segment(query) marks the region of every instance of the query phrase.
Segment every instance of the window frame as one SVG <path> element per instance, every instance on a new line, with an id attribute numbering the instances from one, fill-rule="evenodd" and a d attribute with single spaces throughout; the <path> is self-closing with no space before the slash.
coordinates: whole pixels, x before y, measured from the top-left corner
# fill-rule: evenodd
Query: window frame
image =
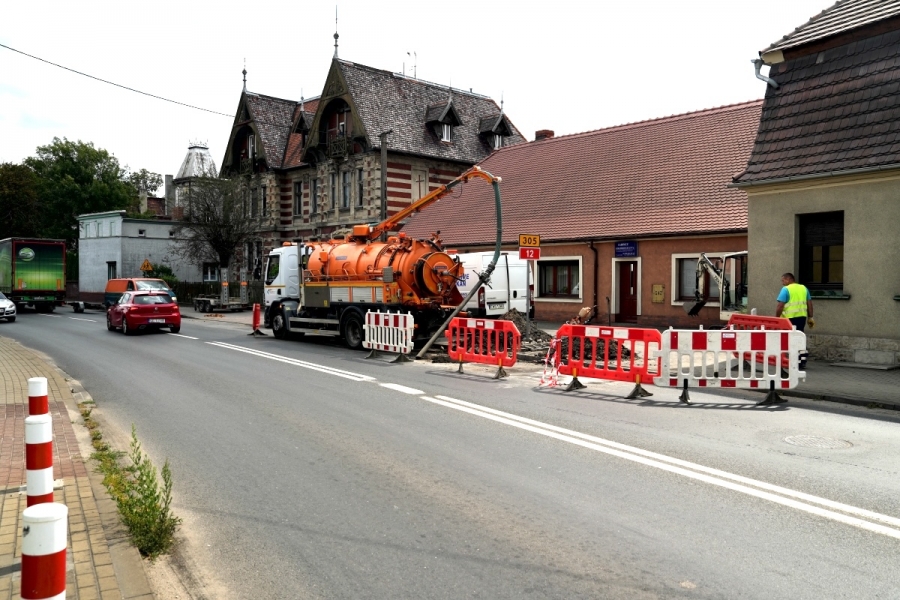
<path id="1" fill-rule="evenodd" d="M 583 293 L 582 284 L 584 280 L 582 256 L 575 255 L 573 256 L 561 256 L 537 260 L 536 270 L 534 296 L 535 301 L 582 302 Z M 545 295 L 543 291 L 544 274 L 546 269 L 554 268 L 552 279 L 554 283 L 559 280 L 555 270 L 560 265 L 566 265 L 570 270 L 574 268 L 577 277 L 575 282 L 570 284 L 570 289 L 578 285 L 578 293 Z"/>
<path id="2" fill-rule="evenodd" d="M 364 203 L 364 171 L 361 167 L 356 170 L 357 186 L 357 192 L 356 207 L 363 207 Z"/>
<path id="3" fill-rule="evenodd" d="M 670 306 L 682 306 L 687 302 L 694 302 L 694 296 L 682 295 L 680 285 L 680 277 L 679 262 L 685 260 L 691 260 L 695 268 L 702 252 L 694 253 L 672 253 L 671 258 L 671 283 Z M 712 261 L 722 260 L 725 255 L 738 253 L 743 250 L 730 250 L 717 252 L 706 252 L 707 257 Z M 738 262 L 733 260 L 729 269 L 725 274 L 726 278 L 732 283 L 732 294 L 736 275 L 736 267 Z M 716 296 L 709 299 L 705 306 L 714 307 L 720 307 L 720 299 L 718 295 L 718 288 L 716 285 Z M 711 278 L 707 272 L 705 276 L 707 283 L 707 289 L 711 289 L 710 284 L 715 285 L 715 281 Z"/>
<path id="4" fill-rule="evenodd" d="M 341 209 L 349 209 L 351 205 L 351 173 L 348 169 L 341 171 L 341 203 L 340 205 Z"/>
<path id="5" fill-rule="evenodd" d="M 203 282 L 218 282 L 219 278 L 218 265 L 214 262 L 204 262 L 201 266 L 201 278 Z M 209 272 L 208 269 L 212 269 Z"/>
<path id="6" fill-rule="evenodd" d="M 797 214 L 798 235 L 797 240 L 798 272 L 798 282 L 804 284 L 810 291 L 818 291 L 833 290 L 842 291 L 844 286 L 844 270 L 846 243 L 846 234 L 845 229 L 846 219 L 845 211 L 825 211 L 821 212 Z M 807 243 L 808 228 L 810 221 L 817 220 L 820 228 L 829 216 L 840 215 L 841 244 L 834 243 L 814 245 Z M 840 281 L 829 281 L 832 267 L 840 262 Z M 831 259 L 833 249 L 840 248 L 840 259 Z M 815 264 L 820 263 L 819 281 L 815 281 Z M 821 249 L 821 255 L 818 261 L 815 256 L 816 247 Z M 819 231 L 818 236 L 827 238 L 829 234 Z"/>
<path id="7" fill-rule="evenodd" d="M 302 215 L 303 185 L 303 180 L 293 181 L 294 202 L 293 203 L 293 215 L 296 216 Z"/>
<path id="8" fill-rule="evenodd" d="M 441 123 L 441 141 L 449 143 L 452 142 L 452 125 L 449 123 Z"/>
<path id="9" fill-rule="evenodd" d="M 318 177 L 312 177 L 309 181 L 309 196 L 310 204 L 309 215 L 312 216 L 317 214 Z"/>

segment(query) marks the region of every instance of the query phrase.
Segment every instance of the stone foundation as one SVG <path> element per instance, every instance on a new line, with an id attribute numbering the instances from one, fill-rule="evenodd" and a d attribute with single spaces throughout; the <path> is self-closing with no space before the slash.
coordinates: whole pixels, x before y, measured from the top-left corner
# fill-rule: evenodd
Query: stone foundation
<path id="1" fill-rule="evenodd" d="M 818 334 L 807 331 L 807 344 L 811 358 L 832 362 L 853 362 L 867 364 L 900 364 L 900 340 L 880 338 L 869 338 Z"/>

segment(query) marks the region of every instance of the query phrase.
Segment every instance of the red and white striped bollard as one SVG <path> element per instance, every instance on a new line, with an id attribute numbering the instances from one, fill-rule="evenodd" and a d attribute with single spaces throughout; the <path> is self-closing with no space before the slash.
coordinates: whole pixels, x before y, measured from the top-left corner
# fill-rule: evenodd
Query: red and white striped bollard
<path id="1" fill-rule="evenodd" d="M 28 416 L 25 420 L 26 467 L 26 506 L 30 507 L 37 504 L 53 502 L 53 465 L 52 442 L 52 420 L 49 414 Z"/>
<path id="2" fill-rule="evenodd" d="M 29 411 L 29 415 L 34 415 L 49 414 L 49 409 L 47 379 L 43 377 L 28 378 Z"/>
<path id="3" fill-rule="evenodd" d="M 66 594 L 67 508 L 64 504 L 50 502 L 26 508 L 23 512 L 23 524 L 21 586 L 21 596 L 23 600 L 65 600 Z"/>

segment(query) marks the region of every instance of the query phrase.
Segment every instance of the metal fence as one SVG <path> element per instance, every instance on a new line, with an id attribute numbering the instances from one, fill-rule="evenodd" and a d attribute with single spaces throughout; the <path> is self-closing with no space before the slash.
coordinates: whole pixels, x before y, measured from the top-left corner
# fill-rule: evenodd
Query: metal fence
<path id="1" fill-rule="evenodd" d="M 205 295 L 213 295 L 218 296 L 221 292 L 221 284 L 218 282 L 182 282 L 180 281 L 174 284 L 173 289 L 178 299 L 179 304 L 192 304 L 194 297 Z M 257 303 L 263 305 L 264 285 L 262 281 L 249 281 L 248 286 L 249 304 Z M 240 282 L 229 282 L 231 296 L 237 296 L 240 292 Z"/>

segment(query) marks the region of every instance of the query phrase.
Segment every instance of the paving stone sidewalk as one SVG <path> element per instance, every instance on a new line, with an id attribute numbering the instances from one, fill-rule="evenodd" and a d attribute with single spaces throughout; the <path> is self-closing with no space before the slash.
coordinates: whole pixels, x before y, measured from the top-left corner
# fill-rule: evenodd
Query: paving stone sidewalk
<path id="1" fill-rule="evenodd" d="M 81 419 L 76 403 L 88 397 L 76 382 L 68 381 L 65 375 L 40 354 L 24 347 L 14 340 L 0 336 L 0 378 L 2 382 L 2 409 L 4 416 L 0 431 L 0 600 L 19 600 L 21 588 L 22 513 L 26 507 L 25 482 L 25 419 L 28 415 L 28 378 L 46 376 L 53 435 L 54 500 L 68 506 L 68 528 L 66 597 L 75 600 L 106 600 L 116 599 L 151 600 L 153 596 L 138 551 L 131 545 L 114 503 L 103 486 L 101 477 L 90 462 L 90 437 Z"/>

